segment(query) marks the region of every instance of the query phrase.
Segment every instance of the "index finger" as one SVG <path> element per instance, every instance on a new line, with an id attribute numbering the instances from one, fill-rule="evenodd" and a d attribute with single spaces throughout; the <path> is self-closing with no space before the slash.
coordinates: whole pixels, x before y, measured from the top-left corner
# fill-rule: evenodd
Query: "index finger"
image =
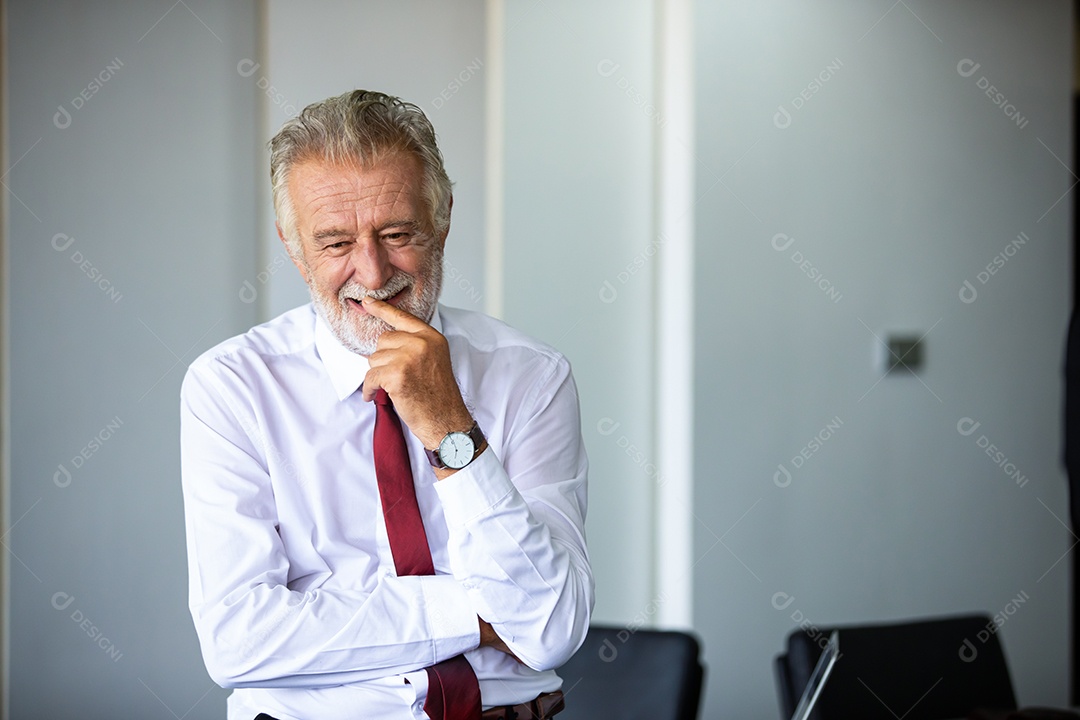
<path id="1" fill-rule="evenodd" d="M 402 330 L 408 332 L 419 332 L 430 327 L 427 323 L 410 313 L 381 300 L 376 299 L 366 295 L 362 301 L 363 308 L 371 315 L 386 322 L 396 330 Z"/>

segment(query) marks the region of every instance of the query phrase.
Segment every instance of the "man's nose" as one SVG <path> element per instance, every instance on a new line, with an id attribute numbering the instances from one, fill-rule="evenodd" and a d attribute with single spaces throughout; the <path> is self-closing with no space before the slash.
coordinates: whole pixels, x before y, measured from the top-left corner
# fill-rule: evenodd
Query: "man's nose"
<path id="1" fill-rule="evenodd" d="M 360 241 L 354 247 L 351 254 L 351 260 L 354 270 L 354 278 L 369 290 L 376 290 L 382 287 L 394 274 L 394 269 L 390 262 L 386 249 L 376 241 Z"/>

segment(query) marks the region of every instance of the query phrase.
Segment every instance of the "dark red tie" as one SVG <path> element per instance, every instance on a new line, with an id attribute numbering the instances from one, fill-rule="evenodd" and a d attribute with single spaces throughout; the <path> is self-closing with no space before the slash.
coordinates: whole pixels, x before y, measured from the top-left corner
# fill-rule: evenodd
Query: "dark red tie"
<path id="1" fill-rule="evenodd" d="M 416 497 L 409 458 L 401 423 L 386 392 L 380 388 L 376 395 L 376 417 L 373 448 L 377 480 L 387 533 L 397 575 L 435 575 L 433 563 Z M 432 720 L 479 720 L 482 708 L 478 681 L 471 666 L 462 654 L 427 668 L 429 687 L 424 709 Z"/>

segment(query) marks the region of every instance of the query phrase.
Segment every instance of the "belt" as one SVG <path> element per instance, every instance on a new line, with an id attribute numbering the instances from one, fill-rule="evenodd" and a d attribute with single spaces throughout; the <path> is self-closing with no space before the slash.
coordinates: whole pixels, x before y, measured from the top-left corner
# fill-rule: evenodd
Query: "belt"
<path id="1" fill-rule="evenodd" d="M 542 693 L 532 701 L 511 706 L 498 706 L 482 712 L 481 716 L 482 720 L 548 720 L 566 708 L 562 690 L 552 692 Z M 271 716 L 261 713 L 254 720 L 275 720 Z"/>
<path id="2" fill-rule="evenodd" d="M 543 693 L 532 701 L 511 706 L 498 706 L 482 712 L 481 719 L 486 720 L 546 720 L 553 717 L 565 708 L 564 698 L 562 690 Z"/>

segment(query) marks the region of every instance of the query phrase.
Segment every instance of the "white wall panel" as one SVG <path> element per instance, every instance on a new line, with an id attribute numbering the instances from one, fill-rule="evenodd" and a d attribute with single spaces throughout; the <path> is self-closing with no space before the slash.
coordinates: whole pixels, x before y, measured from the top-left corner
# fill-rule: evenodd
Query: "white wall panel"
<path id="1" fill-rule="evenodd" d="M 507 2 L 505 21 L 505 319 L 560 349 L 570 358 L 581 393 L 583 431 L 591 462 L 588 537 L 597 586 L 596 620 L 623 622 L 639 616 L 646 623 L 655 622 L 658 602 L 652 589 L 653 537 L 652 496 L 660 482 L 653 436 L 653 383 L 654 261 L 658 245 L 653 226 L 653 144 L 656 120 L 653 94 L 653 22 L 650 2 Z"/>

